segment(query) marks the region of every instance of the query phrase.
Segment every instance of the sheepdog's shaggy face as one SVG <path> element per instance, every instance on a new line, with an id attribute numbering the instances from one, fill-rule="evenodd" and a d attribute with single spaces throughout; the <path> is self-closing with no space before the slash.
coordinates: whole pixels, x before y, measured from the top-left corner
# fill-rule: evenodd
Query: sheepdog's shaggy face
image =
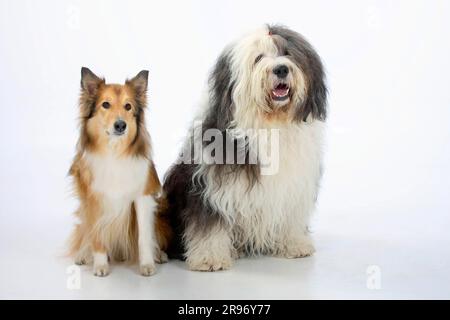
<path id="1" fill-rule="evenodd" d="M 236 75 L 239 79 L 236 85 L 235 97 L 244 97 L 263 111 L 268 113 L 277 111 L 281 108 L 293 105 L 297 105 L 303 101 L 305 96 L 305 80 L 301 69 L 287 50 L 287 42 L 279 36 L 270 34 L 267 30 L 262 30 L 257 33 L 249 36 L 240 41 L 232 51 L 233 57 L 232 63 L 235 65 Z"/>
<path id="2" fill-rule="evenodd" d="M 306 121 L 310 118 L 324 120 L 326 116 L 326 90 L 323 69 L 320 59 L 309 43 L 299 34 L 286 28 L 277 26 L 267 26 L 244 37 L 228 46 L 221 55 L 210 78 L 212 98 L 216 106 L 217 112 L 222 118 L 219 122 L 235 122 L 247 127 L 256 126 L 250 120 L 255 118 L 274 119 L 293 121 Z M 223 119 L 224 113 L 228 118 Z M 229 123 L 223 123 L 225 127 Z"/>

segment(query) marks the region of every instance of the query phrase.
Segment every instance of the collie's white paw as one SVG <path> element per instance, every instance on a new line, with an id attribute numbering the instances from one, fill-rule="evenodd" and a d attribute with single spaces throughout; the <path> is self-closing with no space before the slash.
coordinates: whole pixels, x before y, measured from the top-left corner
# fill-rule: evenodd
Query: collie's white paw
<path id="1" fill-rule="evenodd" d="M 141 264 L 140 267 L 140 274 L 143 276 L 150 276 L 156 273 L 156 268 L 154 264 Z"/>
<path id="2" fill-rule="evenodd" d="M 109 273 L 108 255 L 104 252 L 95 252 L 94 251 L 93 258 L 94 264 L 93 262 L 94 274 L 96 276 L 103 277 L 108 275 Z"/>
<path id="3" fill-rule="evenodd" d="M 162 250 L 157 249 L 155 257 L 155 262 L 159 264 L 160 264 L 168 262 L 168 257 L 166 253 Z"/>
<path id="4" fill-rule="evenodd" d="M 198 258 L 188 258 L 187 263 L 190 270 L 195 271 L 212 271 L 227 270 L 231 268 L 233 264 L 233 259 L 229 256 L 222 257 L 205 257 L 197 259 Z"/>
<path id="5" fill-rule="evenodd" d="M 76 258 L 74 262 L 75 264 L 81 266 L 79 265 L 83 265 L 87 264 L 87 260 L 82 258 Z"/>
<path id="6" fill-rule="evenodd" d="M 109 265 L 107 264 L 103 264 L 101 265 L 94 265 L 94 275 L 100 277 L 104 277 L 108 275 L 109 273 Z"/>
<path id="7" fill-rule="evenodd" d="M 84 265 L 91 264 L 93 263 L 93 259 L 92 256 L 83 255 L 79 255 L 75 257 L 74 262 L 77 265 Z"/>

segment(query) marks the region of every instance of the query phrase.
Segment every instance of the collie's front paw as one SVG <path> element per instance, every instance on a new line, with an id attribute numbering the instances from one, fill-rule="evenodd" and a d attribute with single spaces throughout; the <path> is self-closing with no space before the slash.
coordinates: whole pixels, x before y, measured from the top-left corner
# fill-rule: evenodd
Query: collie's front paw
<path id="1" fill-rule="evenodd" d="M 190 270 L 195 271 L 213 271 L 226 270 L 231 268 L 233 264 L 233 259 L 229 256 L 222 257 L 204 257 L 199 259 L 193 258 L 188 258 L 187 263 Z"/>
<path id="2" fill-rule="evenodd" d="M 85 255 L 79 255 L 75 257 L 74 262 L 77 265 L 85 265 L 92 264 L 93 262 L 93 258 Z"/>
<path id="3" fill-rule="evenodd" d="M 140 267 L 140 274 L 143 276 L 150 276 L 156 273 L 156 269 L 155 265 L 151 264 L 141 264 Z"/>
<path id="4" fill-rule="evenodd" d="M 156 252 L 155 257 L 155 262 L 159 264 L 165 263 L 168 262 L 168 257 L 166 253 L 162 250 L 158 249 Z"/>
<path id="5" fill-rule="evenodd" d="M 82 258 L 76 258 L 74 262 L 75 264 L 80 266 L 83 265 L 87 264 L 87 260 Z"/>
<path id="6" fill-rule="evenodd" d="M 94 265 L 94 275 L 100 277 L 104 277 L 108 275 L 109 273 L 109 265 L 105 264 L 101 264 L 103 265 Z"/>

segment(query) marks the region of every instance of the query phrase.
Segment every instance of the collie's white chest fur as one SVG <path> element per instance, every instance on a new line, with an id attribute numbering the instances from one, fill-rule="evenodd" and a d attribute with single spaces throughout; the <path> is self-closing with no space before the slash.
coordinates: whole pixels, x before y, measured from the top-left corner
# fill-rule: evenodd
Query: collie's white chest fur
<path id="1" fill-rule="evenodd" d="M 114 202 L 121 201 L 126 202 L 130 202 L 137 199 L 144 191 L 149 170 L 149 163 L 147 159 L 140 157 L 119 157 L 113 154 L 101 155 L 86 153 L 85 158 L 92 174 L 92 189 L 107 199 Z"/>

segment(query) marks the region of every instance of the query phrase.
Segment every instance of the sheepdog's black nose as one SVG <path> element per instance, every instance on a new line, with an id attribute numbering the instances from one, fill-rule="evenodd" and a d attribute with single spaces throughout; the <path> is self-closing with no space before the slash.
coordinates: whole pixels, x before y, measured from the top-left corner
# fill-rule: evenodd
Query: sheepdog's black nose
<path id="1" fill-rule="evenodd" d="M 287 76 L 289 72 L 289 68 L 285 65 L 278 65 L 273 69 L 273 73 L 279 78 L 285 78 Z"/>
<path id="2" fill-rule="evenodd" d="M 114 124 L 114 128 L 116 132 L 121 134 L 122 133 L 125 131 L 126 127 L 127 126 L 125 121 L 121 120 L 117 120 Z"/>

